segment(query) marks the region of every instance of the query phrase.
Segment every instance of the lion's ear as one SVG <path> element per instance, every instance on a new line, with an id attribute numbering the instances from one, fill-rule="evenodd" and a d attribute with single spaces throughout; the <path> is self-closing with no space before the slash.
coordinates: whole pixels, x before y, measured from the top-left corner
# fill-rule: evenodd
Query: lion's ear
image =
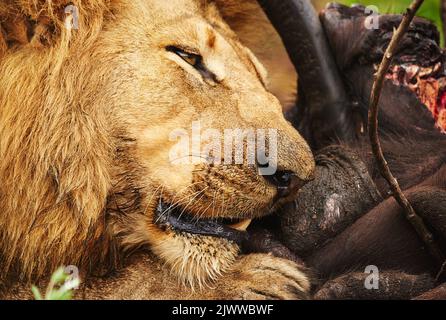
<path id="1" fill-rule="evenodd" d="M 52 34 L 56 30 L 55 26 L 60 23 L 61 15 L 54 11 L 55 6 L 50 9 L 43 4 L 31 6 L 32 1 L 7 1 L 0 6 L 0 57 L 6 53 L 10 49 L 18 49 L 26 45 L 32 45 L 38 47 L 48 45 L 53 35 Z"/>
<path id="2" fill-rule="evenodd" d="M 36 48 L 47 46 L 49 45 L 54 37 L 54 28 L 49 19 L 40 19 L 36 21 L 23 16 L 18 16 L 8 19 L 4 19 L 0 24 L 0 57 L 5 54 L 9 50 L 18 49 L 26 45 L 31 45 Z"/>
<path id="3" fill-rule="evenodd" d="M 4 51 L 9 47 L 23 45 L 29 43 L 30 23 L 23 17 L 17 16 L 15 17 L 8 17 L 1 22 L 2 40 L 0 45 Z"/>
<path id="4" fill-rule="evenodd" d="M 15 48 L 29 44 L 34 47 L 47 46 L 52 44 L 66 29 L 67 23 L 75 29 L 83 28 L 84 31 L 97 21 L 101 21 L 103 17 L 104 12 L 111 10 L 111 5 L 119 0 L 1 0 L 0 7 L 0 55 L 9 49 Z"/>

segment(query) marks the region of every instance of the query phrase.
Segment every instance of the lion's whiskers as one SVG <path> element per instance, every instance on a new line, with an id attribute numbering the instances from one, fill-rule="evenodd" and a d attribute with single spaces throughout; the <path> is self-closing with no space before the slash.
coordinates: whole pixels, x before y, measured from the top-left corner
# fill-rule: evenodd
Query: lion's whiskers
<path id="1" fill-rule="evenodd" d="M 196 198 L 198 195 L 202 194 L 202 195 L 199 199 L 204 195 L 204 191 L 206 191 L 209 187 L 210 186 L 205 186 L 207 187 L 202 190 L 192 198 L 190 200 L 188 204 L 184 207 L 179 216 L 179 220 L 181 218 L 183 214 L 190 205 Z"/>

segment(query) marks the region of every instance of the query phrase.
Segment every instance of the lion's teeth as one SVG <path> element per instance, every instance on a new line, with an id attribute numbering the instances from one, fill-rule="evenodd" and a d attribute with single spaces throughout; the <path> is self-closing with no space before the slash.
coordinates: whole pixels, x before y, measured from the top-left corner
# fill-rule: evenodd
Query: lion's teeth
<path id="1" fill-rule="evenodd" d="M 239 231 L 246 231 L 250 224 L 251 224 L 252 220 L 253 219 L 245 219 L 247 220 L 243 220 L 235 224 L 231 225 L 229 225 L 229 227 Z"/>

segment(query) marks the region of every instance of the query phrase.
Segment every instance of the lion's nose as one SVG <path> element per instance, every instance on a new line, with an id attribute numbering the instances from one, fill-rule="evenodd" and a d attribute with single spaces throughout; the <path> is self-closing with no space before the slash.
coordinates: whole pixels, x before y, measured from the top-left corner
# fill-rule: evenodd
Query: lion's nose
<path id="1" fill-rule="evenodd" d="M 269 183 L 277 187 L 278 192 L 277 196 L 281 198 L 285 198 L 289 196 L 294 192 L 296 192 L 305 185 L 309 181 L 304 181 L 299 178 L 296 174 L 290 171 L 278 171 L 273 175 L 263 176 Z"/>

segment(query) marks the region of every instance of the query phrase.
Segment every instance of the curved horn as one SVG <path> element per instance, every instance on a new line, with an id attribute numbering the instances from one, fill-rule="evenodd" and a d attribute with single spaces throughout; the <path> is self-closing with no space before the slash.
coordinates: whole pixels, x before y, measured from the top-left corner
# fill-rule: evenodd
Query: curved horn
<path id="1" fill-rule="evenodd" d="M 306 0 L 257 0 L 280 35 L 299 76 L 299 88 L 298 117 L 296 125 L 301 132 L 314 147 L 321 147 L 334 137 L 345 141 L 352 137 L 354 131 L 351 119 L 350 107 L 344 87 L 320 21 L 316 12 L 310 1 Z"/>

